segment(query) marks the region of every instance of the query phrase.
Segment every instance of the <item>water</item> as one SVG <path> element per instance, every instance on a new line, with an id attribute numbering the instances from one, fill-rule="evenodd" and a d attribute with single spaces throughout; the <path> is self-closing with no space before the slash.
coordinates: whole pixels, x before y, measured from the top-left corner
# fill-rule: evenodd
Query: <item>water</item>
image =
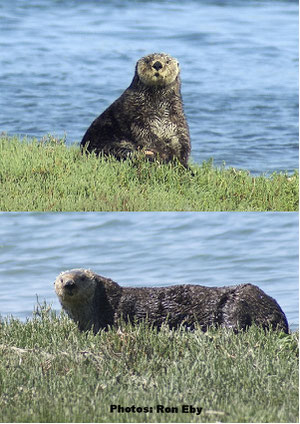
<path id="1" fill-rule="evenodd" d="M 49 133 L 61 137 L 66 135 L 67 143 L 78 143 L 92 120 L 117 98 L 131 82 L 136 60 L 146 54 L 156 51 L 166 51 L 179 59 L 182 71 L 182 91 L 192 139 L 192 160 L 199 163 L 213 157 L 217 166 L 225 161 L 227 165 L 250 170 L 254 174 L 277 171 L 294 171 L 298 164 L 298 1 L 237 0 L 219 1 L 208 0 L 164 1 L 147 1 L 121 0 L 76 2 L 68 0 L 46 0 L 40 1 L 2 0 L 0 6 L 0 130 L 13 134 L 41 137 Z"/>
<path id="2" fill-rule="evenodd" d="M 56 310 L 61 310 L 53 288 L 53 283 L 57 275 L 64 270 L 81 267 L 88 268 L 125 286 L 150 286 L 186 283 L 196 283 L 208 286 L 219 286 L 243 283 L 254 283 L 276 299 L 286 314 L 292 329 L 298 328 L 298 213 L 118 213 L 0 213 L 0 312 L 3 317 L 11 314 L 23 320 L 31 317 L 37 294 L 40 301 L 46 300 Z"/>

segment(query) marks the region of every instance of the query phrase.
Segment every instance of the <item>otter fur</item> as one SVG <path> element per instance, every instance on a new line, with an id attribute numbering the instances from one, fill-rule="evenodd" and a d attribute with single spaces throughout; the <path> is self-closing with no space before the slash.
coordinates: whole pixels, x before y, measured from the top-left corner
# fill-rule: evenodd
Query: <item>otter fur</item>
<path id="1" fill-rule="evenodd" d="M 139 59 L 136 65 L 134 77 L 130 85 L 117 100 L 108 107 L 99 117 L 94 120 L 86 132 L 81 142 L 81 149 L 90 152 L 94 151 L 97 155 L 112 155 L 119 159 L 125 159 L 135 152 L 140 151 L 150 160 L 158 159 L 164 162 L 169 162 L 177 158 L 186 169 L 191 148 L 188 125 L 184 114 L 181 93 L 181 87 L 178 61 L 166 53 L 154 53 Z"/>
<path id="2" fill-rule="evenodd" d="M 63 308 L 74 321 L 78 323 L 79 329 L 83 331 L 91 329 L 96 333 L 100 330 L 116 324 L 119 319 L 132 322 L 147 320 L 150 324 L 160 328 L 163 323 L 167 323 L 170 328 L 176 328 L 182 324 L 187 328 L 192 330 L 197 323 L 204 332 L 211 326 L 229 327 L 235 331 L 247 329 L 250 325 L 255 324 L 267 329 L 277 329 L 288 333 L 288 324 L 285 315 L 276 301 L 256 286 L 251 284 L 244 284 L 226 287 L 206 287 L 199 285 L 176 285 L 165 287 L 144 287 L 140 288 L 122 287 L 110 279 L 100 276 L 89 270 L 83 269 L 75 269 L 63 272 L 55 279 L 55 290 Z"/>

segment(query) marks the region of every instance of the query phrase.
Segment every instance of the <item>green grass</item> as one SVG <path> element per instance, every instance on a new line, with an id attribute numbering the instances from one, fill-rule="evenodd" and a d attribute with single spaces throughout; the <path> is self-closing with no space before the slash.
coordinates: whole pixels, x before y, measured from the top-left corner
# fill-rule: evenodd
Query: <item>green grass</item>
<path id="1" fill-rule="evenodd" d="M 171 331 L 165 327 L 159 332 L 142 323 L 135 327 L 121 322 L 119 328 L 100 333 L 95 336 L 91 333 L 79 333 L 75 324 L 64 315 L 56 316 L 46 304 L 37 308 L 34 318 L 23 323 L 16 319 L 4 320 L 0 325 L 0 422 L 256 422 L 298 422 L 298 332 L 287 335 L 282 333 L 266 332 L 252 326 L 248 332 L 235 335 L 231 331 L 212 329 L 205 334 L 198 330 L 192 333 L 183 330 Z M 126 407 L 152 408 L 152 412 L 138 412 L 110 413 L 110 405 L 120 405 Z M 182 404 L 202 408 L 200 415 L 181 412 Z M 178 413 L 156 413 L 156 405 L 160 405 L 178 408 Z"/>
<path id="2" fill-rule="evenodd" d="M 119 162 L 112 158 L 108 159 L 98 158 L 93 155 L 81 155 L 79 147 L 74 145 L 67 148 L 63 140 L 57 140 L 50 136 L 41 141 L 22 139 L 1 135 L 0 140 L 0 211 L 171 211 L 298 211 L 298 171 L 291 175 L 283 173 L 275 173 L 268 177 L 264 176 L 253 177 L 247 171 L 221 167 L 214 167 L 211 160 L 200 165 L 190 164 L 194 175 L 179 164 L 167 164 L 151 163 L 140 158 Z"/>

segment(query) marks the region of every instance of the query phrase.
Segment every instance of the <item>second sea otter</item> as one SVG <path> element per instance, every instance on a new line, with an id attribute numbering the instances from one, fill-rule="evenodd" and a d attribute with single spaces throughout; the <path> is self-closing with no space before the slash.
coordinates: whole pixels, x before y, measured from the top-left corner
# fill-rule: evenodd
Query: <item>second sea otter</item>
<path id="1" fill-rule="evenodd" d="M 87 330 L 92 329 L 96 333 L 100 330 L 117 324 L 118 319 L 134 322 L 146 320 L 152 325 L 159 328 L 163 323 L 167 323 L 170 328 L 177 328 L 182 325 L 192 330 L 197 324 L 204 332 L 211 326 L 227 327 L 235 331 L 244 330 L 253 324 L 260 326 L 266 329 L 277 329 L 287 333 L 288 325 L 285 315 L 276 300 L 266 294 L 257 286 L 250 284 L 244 284 L 226 287 L 207 287 L 199 285 L 178 285 L 163 287 L 123 287 L 111 280 L 86 269 L 75 269 L 63 272 L 55 279 L 55 291 L 63 308 L 73 320 L 77 322 L 80 330 Z"/>

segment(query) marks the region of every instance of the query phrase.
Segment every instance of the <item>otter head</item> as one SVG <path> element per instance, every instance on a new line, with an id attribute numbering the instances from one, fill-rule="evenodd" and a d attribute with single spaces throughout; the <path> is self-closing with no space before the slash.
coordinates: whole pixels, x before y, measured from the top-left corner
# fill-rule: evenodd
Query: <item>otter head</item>
<path id="1" fill-rule="evenodd" d="M 175 81 L 179 74 L 179 64 L 177 60 L 171 56 L 167 54 L 161 53 L 154 53 L 141 58 L 137 63 L 136 68 L 136 72 L 139 78 L 145 86 L 163 87 L 167 86 L 171 84 Z"/>
<path id="2" fill-rule="evenodd" d="M 80 304 L 89 303 L 93 297 L 96 289 L 96 283 L 94 274 L 91 271 L 82 269 L 73 269 L 73 270 L 62 272 L 56 279 L 54 285 L 56 293 L 63 307 L 67 309 Z"/>

